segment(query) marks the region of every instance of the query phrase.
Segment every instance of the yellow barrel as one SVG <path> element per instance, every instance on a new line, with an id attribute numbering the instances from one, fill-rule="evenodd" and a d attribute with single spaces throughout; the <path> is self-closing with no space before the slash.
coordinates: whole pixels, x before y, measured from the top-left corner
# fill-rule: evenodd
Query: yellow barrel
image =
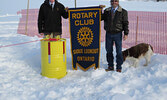
<path id="1" fill-rule="evenodd" d="M 66 40 L 64 39 L 58 39 L 60 40 L 52 39 L 41 39 L 41 65 L 42 69 L 41 67 L 42 76 L 45 76 L 49 78 L 55 78 L 59 79 L 63 77 L 67 74 L 66 61 Z"/>

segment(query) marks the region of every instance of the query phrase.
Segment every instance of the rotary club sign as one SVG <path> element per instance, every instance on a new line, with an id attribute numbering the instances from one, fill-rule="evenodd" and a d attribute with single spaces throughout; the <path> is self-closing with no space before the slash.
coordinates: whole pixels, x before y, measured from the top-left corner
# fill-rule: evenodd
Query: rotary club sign
<path id="1" fill-rule="evenodd" d="M 82 8 L 73 8 L 69 9 L 69 14 L 70 30 L 71 48 L 72 59 L 73 69 L 77 71 L 77 67 L 80 67 L 82 70 L 86 71 L 92 67 L 95 69 L 99 67 L 100 43 L 100 34 L 101 30 L 100 30 L 101 12 L 101 8 L 99 7 L 86 7 Z"/>

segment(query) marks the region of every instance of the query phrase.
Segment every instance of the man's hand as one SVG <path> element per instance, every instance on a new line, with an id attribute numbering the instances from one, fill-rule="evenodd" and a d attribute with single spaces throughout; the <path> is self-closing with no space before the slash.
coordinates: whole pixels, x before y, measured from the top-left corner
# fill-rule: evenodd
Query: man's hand
<path id="1" fill-rule="evenodd" d="M 125 41 L 128 37 L 128 35 L 124 35 L 123 40 Z"/>
<path id="2" fill-rule="evenodd" d="M 41 36 L 45 34 L 43 33 L 39 33 Z"/>
<path id="3" fill-rule="evenodd" d="M 69 8 L 67 6 L 65 9 L 66 13 L 67 12 Z"/>
<path id="4" fill-rule="evenodd" d="M 102 7 L 102 9 L 106 6 L 104 5 L 99 5 L 101 9 Z"/>

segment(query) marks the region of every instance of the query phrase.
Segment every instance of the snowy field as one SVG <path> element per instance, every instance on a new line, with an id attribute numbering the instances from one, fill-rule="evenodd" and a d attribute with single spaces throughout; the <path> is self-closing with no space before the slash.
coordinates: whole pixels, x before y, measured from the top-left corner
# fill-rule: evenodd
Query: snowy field
<path id="1" fill-rule="evenodd" d="M 104 41 L 101 44 L 100 68 L 96 70 L 91 69 L 86 72 L 84 72 L 80 69 L 76 71 L 72 70 L 71 54 L 70 50 L 70 39 L 67 39 L 67 70 L 68 74 L 63 78 L 59 80 L 55 79 L 51 79 L 44 77 L 40 76 L 41 70 L 41 64 L 40 43 L 39 41 L 21 45 L 8 47 L 2 47 L 2 46 L 36 40 L 41 40 L 37 37 L 28 37 L 24 35 L 17 34 L 17 29 L 19 21 L 19 16 L 16 15 L 17 10 L 26 9 L 18 4 L 18 8 L 11 8 L 7 9 L 0 5 L 0 100 L 166 100 L 167 96 L 167 60 L 167 55 L 154 54 L 151 59 L 151 63 L 146 67 L 142 65 L 146 62 L 142 59 L 138 68 L 129 67 L 129 63 L 125 62 L 122 67 L 123 67 L 122 73 L 115 72 L 105 72 L 105 68 L 107 68 L 105 45 Z M 152 1 L 148 2 L 119 0 L 121 5 L 128 10 L 148 11 L 152 11 L 167 12 L 167 2 L 154 2 Z M 85 1 L 90 1 L 89 5 L 96 5 L 103 4 L 109 7 L 109 0 L 78 0 L 78 6 L 82 5 L 86 6 L 88 2 Z M 43 0 L 30 0 L 30 4 L 34 1 L 32 8 L 37 8 Z M 70 2 L 64 2 L 68 0 L 61 0 L 64 4 L 73 7 L 73 4 Z M 27 0 L 17 1 L 27 3 Z M 6 4 L 8 0 L 0 2 Z M 13 4 L 17 5 L 18 2 Z"/>

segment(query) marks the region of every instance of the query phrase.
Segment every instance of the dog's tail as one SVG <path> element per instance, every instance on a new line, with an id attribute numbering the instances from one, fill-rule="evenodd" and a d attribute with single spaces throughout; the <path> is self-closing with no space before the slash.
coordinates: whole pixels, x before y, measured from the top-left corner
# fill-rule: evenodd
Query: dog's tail
<path id="1" fill-rule="evenodd" d="M 149 44 L 149 48 L 152 50 L 151 55 L 153 55 L 154 51 L 152 45 Z"/>
<path id="2" fill-rule="evenodd" d="M 149 44 L 150 47 L 153 52 L 154 52 L 152 45 Z"/>

